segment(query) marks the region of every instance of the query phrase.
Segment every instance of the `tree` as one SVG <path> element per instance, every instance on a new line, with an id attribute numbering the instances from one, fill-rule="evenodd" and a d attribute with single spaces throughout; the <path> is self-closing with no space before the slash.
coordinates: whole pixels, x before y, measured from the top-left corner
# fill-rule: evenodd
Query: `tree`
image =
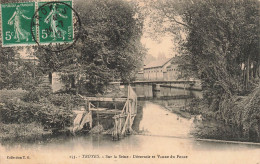
<path id="1" fill-rule="evenodd" d="M 62 78 L 69 88 L 74 88 L 78 91 L 81 87 L 86 86 L 91 93 L 103 92 L 103 87 L 115 79 L 121 79 L 124 81 L 128 82 L 134 78 L 135 72 L 137 72 L 142 63 L 144 51 L 140 41 L 142 33 L 142 16 L 138 15 L 135 4 L 119 0 L 106 0 L 104 1 L 92 0 L 82 3 L 75 3 L 74 8 L 80 15 L 82 25 L 82 29 L 80 37 L 75 46 L 71 49 L 54 54 L 45 52 L 40 58 L 41 62 L 46 66 L 47 70 L 56 70 L 62 72 Z"/>
<path id="2" fill-rule="evenodd" d="M 240 133 L 246 140 L 259 141 L 260 132 L 259 119 L 259 97 L 258 97 L 260 81 L 259 70 L 260 57 L 259 48 L 259 9 L 260 3 L 256 0 L 234 0 L 230 1 L 222 0 L 165 0 L 150 4 L 157 12 L 153 16 L 158 24 L 155 29 L 159 29 L 163 33 L 169 32 L 175 35 L 175 41 L 179 43 L 179 50 L 181 54 L 181 58 L 179 66 L 182 71 L 185 71 L 184 76 L 195 76 L 201 79 L 203 92 L 203 111 L 207 110 L 205 116 L 210 116 L 224 122 L 225 124 L 232 125 L 232 133 Z"/>
<path id="3" fill-rule="evenodd" d="M 255 0 L 231 1 L 218 0 L 208 1 L 204 1 L 200 0 L 196 1 L 189 0 L 175 1 L 167 0 L 151 4 L 158 11 L 157 15 L 161 26 L 162 20 L 168 25 L 163 28 L 164 32 L 170 32 L 176 35 L 177 34 L 186 33 L 185 37 L 181 39 L 177 37 L 183 54 L 182 58 L 187 60 L 186 64 L 181 64 L 182 69 L 188 69 L 187 72 L 193 72 L 202 80 L 204 93 L 208 100 L 212 110 L 219 110 L 218 106 L 222 99 L 229 97 L 233 95 L 241 94 L 250 89 L 250 83 L 259 77 L 259 48 L 259 21 L 258 17 L 259 11 L 259 2 Z"/>

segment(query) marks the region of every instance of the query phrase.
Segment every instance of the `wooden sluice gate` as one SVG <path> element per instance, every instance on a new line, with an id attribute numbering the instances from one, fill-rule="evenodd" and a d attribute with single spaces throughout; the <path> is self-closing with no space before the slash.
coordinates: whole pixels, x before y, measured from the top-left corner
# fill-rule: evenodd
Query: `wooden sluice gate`
<path id="1" fill-rule="evenodd" d="M 131 86 L 128 86 L 128 94 L 126 98 L 120 98 L 98 97 L 87 97 L 81 96 L 86 102 L 85 108 L 81 110 L 73 112 L 76 114 L 73 124 L 72 132 L 74 133 L 81 130 L 87 126 L 91 132 L 95 131 L 98 133 L 111 134 L 114 140 L 117 140 L 127 134 L 133 133 L 132 127 L 135 117 L 137 113 L 137 95 L 133 90 Z M 99 107 L 99 103 L 108 103 L 121 103 L 123 107 L 122 106 L 121 110 L 116 108 L 120 105 L 115 105 L 114 109 L 107 107 Z"/>

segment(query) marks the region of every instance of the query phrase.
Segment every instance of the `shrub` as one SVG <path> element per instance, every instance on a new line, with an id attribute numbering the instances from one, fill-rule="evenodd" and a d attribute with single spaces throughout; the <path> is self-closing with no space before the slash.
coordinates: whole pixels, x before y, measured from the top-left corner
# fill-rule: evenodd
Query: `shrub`
<path id="1" fill-rule="evenodd" d="M 45 88 L 34 88 L 36 89 L 31 89 L 28 93 L 23 96 L 22 100 L 24 100 L 26 102 L 38 102 L 41 98 L 48 97 L 50 94 L 50 90 Z"/>
<path id="2" fill-rule="evenodd" d="M 7 124 L 14 123 L 18 124 L 23 123 L 28 123 L 37 122 L 41 123 L 41 125 L 48 129 L 62 129 L 66 126 L 70 126 L 72 121 L 71 119 L 72 115 L 72 111 L 66 109 L 61 107 L 57 107 L 47 101 L 40 104 L 38 104 L 31 102 L 30 103 L 22 101 L 18 103 L 13 101 L 8 101 L 6 102 L 0 106 L 0 112 L 1 120 L 2 122 Z"/>
<path id="3" fill-rule="evenodd" d="M 80 97 L 76 95 L 64 94 L 53 94 L 48 97 L 48 99 L 49 101 L 56 106 L 59 106 L 64 107 L 70 109 L 71 109 L 78 106 L 83 105 L 85 102 L 85 100 L 84 100 Z"/>
<path id="4" fill-rule="evenodd" d="M 24 90 L 19 89 L 15 90 L 0 90 L 0 102 L 3 102 L 9 99 L 21 99 L 27 92 Z"/>
<path id="5" fill-rule="evenodd" d="M 37 119 L 35 116 L 36 111 L 40 111 L 41 110 L 41 106 L 37 104 L 24 102 L 23 101 L 17 102 L 13 100 L 9 100 L 4 103 L 4 104 L 0 106 L 0 110 L 1 120 L 3 123 L 30 123 L 38 120 Z"/>
<path id="6" fill-rule="evenodd" d="M 35 138 L 40 137 L 44 134 L 48 134 L 48 132 L 44 131 L 42 126 L 39 124 L 35 122 L 34 122 L 27 124 L 28 123 L 16 124 L 6 124 L 0 123 L 0 139 L 3 140 L 9 140 L 11 139 L 22 140 L 26 138 Z"/>
<path id="7" fill-rule="evenodd" d="M 36 116 L 39 122 L 47 129 L 55 129 L 55 130 L 59 129 L 59 130 L 72 125 L 72 118 L 73 114 L 72 111 L 66 109 L 61 107 L 57 107 L 52 104 L 45 104 L 42 108 L 40 112 L 39 110 L 36 114 Z"/>

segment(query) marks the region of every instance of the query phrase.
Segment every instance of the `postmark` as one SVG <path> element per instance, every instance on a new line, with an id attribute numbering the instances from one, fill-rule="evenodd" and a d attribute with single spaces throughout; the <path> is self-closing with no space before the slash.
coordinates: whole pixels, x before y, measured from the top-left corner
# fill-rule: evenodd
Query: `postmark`
<path id="1" fill-rule="evenodd" d="M 57 52 L 63 51 L 73 46 L 77 40 L 80 34 L 81 24 L 79 16 L 76 11 L 72 7 L 72 1 L 56 1 L 54 2 L 38 2 L 38 9 L 34 14 L 31 20 L 31 33 L 36 43 L 43 48 L 50 51 Z M 32 30 L 36 28 L 38 32 L 37 34 Z"/>
<path id="2" fill-rule="evenodd" d="M 35 12 L 35 2 L 25 2 L 23 3 L 13 3 L 3 4 L 1 5 L 2 35 L 2 46 L 5 47 L 24 45 L 31 45 L 35 44 L 35 42 L 31 34 L 31 31 L 35 33 L 36 28 L 35 27 L 31 28 L 30 25 L 31 20 Z"/>

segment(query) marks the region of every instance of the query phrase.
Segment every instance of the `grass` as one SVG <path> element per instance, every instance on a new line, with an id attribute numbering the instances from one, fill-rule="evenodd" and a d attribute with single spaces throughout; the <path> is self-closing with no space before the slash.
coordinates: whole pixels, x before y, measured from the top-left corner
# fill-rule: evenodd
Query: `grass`
<path id="1" fill-rule="evenodd" d="M 6 124 L 0 123 L 0 141 L 12 140 L 21 141 L 30 139 L 35 138 L 35 139 L 40 137 L 46 134 L 48 134 L 51 132 L 44 131 L 42 126 L 34 122 L 33 123 L 25 124 L 26 123 L 16 124 Z"/>

